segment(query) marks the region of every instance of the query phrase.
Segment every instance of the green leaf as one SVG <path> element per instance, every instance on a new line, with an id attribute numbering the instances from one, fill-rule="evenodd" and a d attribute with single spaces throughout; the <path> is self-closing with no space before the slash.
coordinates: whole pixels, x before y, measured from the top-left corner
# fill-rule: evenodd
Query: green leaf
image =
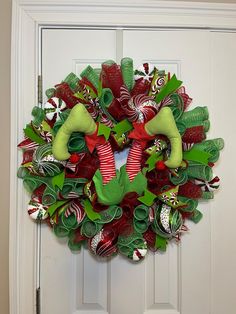
<path id="1" fill-rule="evenodd" d="M 36 134 L 30 125 L 28 124 L 24 130 L 24 134 L 33 141 L 39 144 L 45 144 L 45 142 L 40 136 Z"/>
<path id="2" fill-rule="evenodd" d="M 58 208 L 59 208 L 67 202 L 69 201 L 67 200 L 60 200 L 50 206 L 48 209 L 48 212 L 50 216 L 52 216 Z"/>
<path id="3" fill-rule="evenodd" d="M 163 160 L 163 155 L 162 157 L 161 152 L 159 155 L 155 153 L 156 154 L 152 154 L 147 160 L 146 163 L 148 166 L 148 172 L 154 169 L 155 169 L 156 162 L 160 160 Z"/>
<path id="4" fill-rule="evenodd" d="M 108 140 L 111 132 L 111 129 L 104 124 L 103 123 L 99 123 L 98 132 L 98 136 L 103 135 L 105 137 L 106 141 Z"/>
<path id="5" fill-rule="evenodd" d="M 101 219 L 101 218 L 100 214 L 99 214 L 93 210 L 93 206 L 92 205 L 88 199 L 86 199 L 83 201 L 84 207 L 84 209 L 89 219 L 93 221 L 97 219 Z"/>
<path id="6" fill-rule="evenodd" d="M 148 206 L 151 206 L 154 202 L 154 201 L 157 196 L 151 192 L 147 190 L 145 190 L 144 193 L 144 195 L 138 198 L 139 201 Z"/>
<path id="7" fill-rule="evenodd" d="M 123 120 L 115 125 L 115 127 L 113 127 L 112 131 L 116 133 L 119 138 L 122 134 L 123 134 L 133 129 L 133 127 L 131 123 L 126 119 Z"/>
<path id="8" fill-rule="evenodd" d="M 52 178 L 52 184 L 55 189 L 56 185 L 60 190 L 62 190 L 64 183 L 65 177 L 65 173 L 64 171 L 60 173 Z"/>
<path id="9" fill-rule="evenodd" d="M 157 95 L 155 99 L 155 100 L 157 104 L 161 102 L 163 99 L 171 93 L 178 89 L 181 86 L 182 82 L 183 81 L 178 80 L 174 74 L 169 81 L 168 81 Z"/>
<path id="10" fill-rule="evenodd" d="M 156 248 L 162 251 L 166 251 L 167 245 L 168 241 L 167 243 L 167 240 L 159 235 L 156 235 L 155 248 Z"/>
<path id="11" fill-rule="evenodd" d="M 183 159 L 188 160 L 199 162 L 206 165 L 208 164 L 208 160 L 212 155 L 206 151 L 195 149 L 194 148 L 189 151 L 184 152 L 183 155 Z"/>

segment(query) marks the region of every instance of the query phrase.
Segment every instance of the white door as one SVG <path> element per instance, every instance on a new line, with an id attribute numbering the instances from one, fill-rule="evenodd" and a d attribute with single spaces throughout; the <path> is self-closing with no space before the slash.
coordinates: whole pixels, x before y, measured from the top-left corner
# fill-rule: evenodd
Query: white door
<path id="1" fill-rule="evenodd" d="M 224 137 L 226 144 L 219 163 L 216 167 L 217 174 L 222 178 L 222 187 L 213 200 L 208 203 L 201 202 L 200 208 L 205 218 L 197 225 L 188 222 L 191 231 L 184 235 L 180 244 L 170 245 L 165 254 L 150 254 L 139 264 L 132 264 L 124 258 L 118 256 L 111 261 L 100 261 L 84 250 L 77 254 L 72 254 L 68 249 L 65 241 L 58 240 L 47 226 L 42 227 L 41 256 L 41 306 L 42 314 L 191 314 L 235 314 L 236 300 L 234 296 L 236 289 L 235 279 L 236 273 L 234 268 L 236 264 L 235 244 L 231 242 L 234 229 L 234 202 L 232 198 L 234 186 L 235 169 L 232 157 L 236 155 L 236 148 L 234 144 L 234 118 L 236 111 L 234 91 L 236 67 L 236 34 L 195 30 L 110 30 L 44 29 L 42 33 L 42 70 L 44 90 L 60 82 L 71 70 L 77 74 L 88 64 L 95 66 L 108 59 L 119 61 L 122 56 L 129 56 L 133 58 L 136 66 L 145 61 L 149 61 L 161 68 L 169 70 L 183 80 L 189 94 L 194 100 L 192 107 L 199 105 L 209 106 L 212 129 L 208 135 L 212 137 Z"/>

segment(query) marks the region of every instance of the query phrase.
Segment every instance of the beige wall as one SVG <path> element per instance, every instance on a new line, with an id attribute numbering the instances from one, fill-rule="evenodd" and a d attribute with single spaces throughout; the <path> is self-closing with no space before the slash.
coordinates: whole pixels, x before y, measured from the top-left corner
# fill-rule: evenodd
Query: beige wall
<path id="1" fill-rule="evenodd" d="M 10 43 L 11 21 L 11 0 L 0 0 L 0 98 L 0 116 L 2 117 L 0 127 L 0 141 L 2 149 L 2 152 L 0 156 L 1 171 L 0 204 L 0 279 L 0 314 L 9 314 L 9 297 L 8 292 L 9 288 L 8 275 L 8 252 L 9 244 L 8 246 L 9 238 L 8 234 L 9 232 L 9 163 L 10 155 L 9 151 L 10 141 L 10 96 Z M 209 0 L 203 2 L 221 2 L 236 3 L 236 0 Z"/>
<path id="2" fill-rule="evenodd" d="M 5 314 L 9 313 L 9 297 L 8 292 L 9 288 L 8 283 L 8 254 L 9 212 L 9 159 L 10 125 L 9 121 L 10 117 L 10 43 L 11 21 L 11 0 L 0 0 L 0 96 L 0 114 L 1 118 L 0 131 L 1 154 L 0 155 L 1 173 L 0 196 L 0 313 Z"/>

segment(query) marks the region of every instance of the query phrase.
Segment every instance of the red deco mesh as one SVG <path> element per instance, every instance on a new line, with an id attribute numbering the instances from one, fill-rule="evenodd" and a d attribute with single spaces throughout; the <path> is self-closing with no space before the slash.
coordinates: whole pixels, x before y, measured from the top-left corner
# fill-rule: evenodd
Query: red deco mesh
<path id="1" fill-rule="evenodd" d="M 196 127 L 187 128 L 182 138 L 182 141 L 186 143 L 197 143 L 201 142 L 206 138 L 203 126 L 194 126 Z"/>
<path id="2" fill-rule="evenodd" d="M 151 84 L 150 82 L 141 78 L 136 81 L 134 86 L 131 92 L 131 96 L 133 96 L 143 94 L 147 95 L 149 91 Z"/>
<path id="3" fill-rule="evenodd" d="M 55 96 L 61 99 L 66 103 L 67 107 L 71 109 L 72 108 L 80 101 L 72 94 L 74 94 L 67 83 L 65 82 L 60 84 L 59 84 L 55 86 L 56 88 Z"/>
<path id="4" fill-rule="evenodd" d="M 185 184 L 180 186 L 178 194 L 181 196 L 187 197 L 188 198 L 197 199 L 201 197 L 202 195 L 202 191 L 200 187 L 192 182 L 193 181 L 189 181 Z"/>
<path id="5" fill-rule="evenodd" d="M 102 67 L 102 71 L 101 76 L 102 80 L 103 88 L 110 88 L 112 91 L 115 98 L 121 97 L 120 96 L 120 87 L 124 84 L 121 71 L 119 66 L 116 64 L 109 65 L 103 64 Z"/>

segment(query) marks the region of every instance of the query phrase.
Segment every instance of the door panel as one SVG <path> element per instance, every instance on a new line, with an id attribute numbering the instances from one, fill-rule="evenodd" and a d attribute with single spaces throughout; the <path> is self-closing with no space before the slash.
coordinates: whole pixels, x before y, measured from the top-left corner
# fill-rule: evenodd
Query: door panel
<path id="1" fill-rule="evenodd" d="M 109 264 L 104 261 L 99 263 L 86 251 L 83 251 L 79 254 L 72 254 L 69 249 L 65 240 L 57 239 L 47 226 L 43 226 L 42 235 L 42 252 L 41 275 L 42 297 L 42 314 L 69 314 L 76 313 L 80 314 L 87 313 L 95 314 L 96 313 L 103 314 L 108 313 L 108 285 L 110 273 Z M 90 30 L 57 30 L 44 30 L 42 38 L 42 59 L 43 91 L 51 87 L 55 84 L 60 82 L 68 73 L 73 72 L 79 75 L 82 70 L 89 64 L 95 67 L 99 66 L 102 62 L 108 59 L 116 59 L 116 32 L 111 30 L 110 31 Z"/>
<path id="2" fill-rule="evenodd" d="M 206 204 L 202 202 L 199 208 L 204 213 L 204 219 L 197 225 L 188 222 L 191 231 L 183 235 L 181 243 L 171 243 L 165 254 L 158 254 L 149 253 L 145 260 L 135 265 L 119 256 L 107 261 L 98 259 L 83 250 L 77 254 L 70 253 L 65 242 L 56 238 L 46 225 L 42 227 L 41 279 L 42 301 L 42 314 L 201 314 L 219 314 L 223 312 L 230 314 L 234 313 L 233 297 L 218 287 L 222 279 L 226 290 L 228 280 L 231 289 L 236 288 L 229 274 L 226 280 L 223 274 L 226 264 L 233 271 L 233 260 L 227 261 L 231 255 L 230 245 L 223 245 L 231 234 L 227 226 L 233 223 L 224 221 L 223 216 L 223 200 L 228 199 L 233 187 L 227 189 L 229 184 L 234 184 L 226 178 L 231 176 L 229 168 L 224 174 L 222 162 L 217 168 L 217 173 L 223 177 L 223 187 L 214 200 Z M 114 59 L 121 55 L 133 57 L 136 66 L 145 61 L 150 61 L 159 68 L 168 70 L 183 80 L 189 94 L 194 100 L 192 106 L 208 106 L 213 127 L 209 135 L 213 137 L 223 136 L 225 140 L 233 142 L 232 124 L 226 126 L 225 120 L 232 122 L 233 117 L 230 113 L 236 113 L 233 104 L 233 86 L 223 79 L 219 79 L 218 72 L 219 66 L 223 77 L 229 76 L 233 80 L 233 72 L 229 72 L 231 67 L 235 69 L 236 63 L 233 57 L 236 51 L 235 34 L 223 34 L 197 30 L 169 31 L 119 31 L 119 37 L 114 30 L 77 30 L 49 29 L 42 32 L 42 62 L 44 90 L 59 82 L 71 71 L 77 74 L 88 64 L 96 67 L 105 59 Z M 221 293 L 228 298 L 227 311 L 223 311 L 224 306 L 218 307 Z M 235 151 L 235 146 L 231 146 L 227 161 L 231 164 Z M 226 99 L 229 109 L 226 113 L 222 106 L 222 102 Z M 222 246 L 225 256 L 223 258 L 217 248 L 219 242 Z M 119 158 L 119 164 L 124 163 L 125 155 Z M 224 208 L 231 215 L 233 207 Z M 225 90 L 226 98 L 222 98 L 221 89 Z M 223 235 L 218 231 L 223 228 L 227 229 Z M 211 299 L 215 302 L 211 312 Z M 231 50 L 223 49 L 229 46 Z M 222 161 L 226 156 L 224 152 Z"/>
<path id="3" fill-rule="evenodd" d="M 153 259 L 153 267 L 147 266 L 149 274 L 146 280 L 145 314 L 152 313 L 155 308 L 155 314 L 174 313 L 190 314 L 209 313 L 210 285 L 210 233 L 208 228 L 210 224 L 210 209 L 208 204 L 202 204 L 201 209 L 204 213 L 204 219 L 199 225 L 195 226 L 189 222 L 188 225 L 191 229 L 191 234 L 187 234 L 183 235 L 181 243 L 177 247 L 174 242 L 168 249 L 167 254 L 150 256 L 146 263 L 150 263 L 150 259 Z M 209 90 L 210 84 L 209 61 L 210 33 L 199 31 L 144 31 L 136 32 L 127 30 L 124 34 L 124 55 L 131 55 L 135 61 L 137 66 L 143 62 L 148 61 L 156 64 L 158 68 L 164 68 L 176 74 L 184 83 L 190 96 L 194 99 L 193 107 L 197 105 L 205 105 L 210 107 L 210 99 Z M 197 296 L 202 301 L 195 304 L 193 296 Z M 199 282 L 203 283 L 201 285 L 197 284 Z"/>

